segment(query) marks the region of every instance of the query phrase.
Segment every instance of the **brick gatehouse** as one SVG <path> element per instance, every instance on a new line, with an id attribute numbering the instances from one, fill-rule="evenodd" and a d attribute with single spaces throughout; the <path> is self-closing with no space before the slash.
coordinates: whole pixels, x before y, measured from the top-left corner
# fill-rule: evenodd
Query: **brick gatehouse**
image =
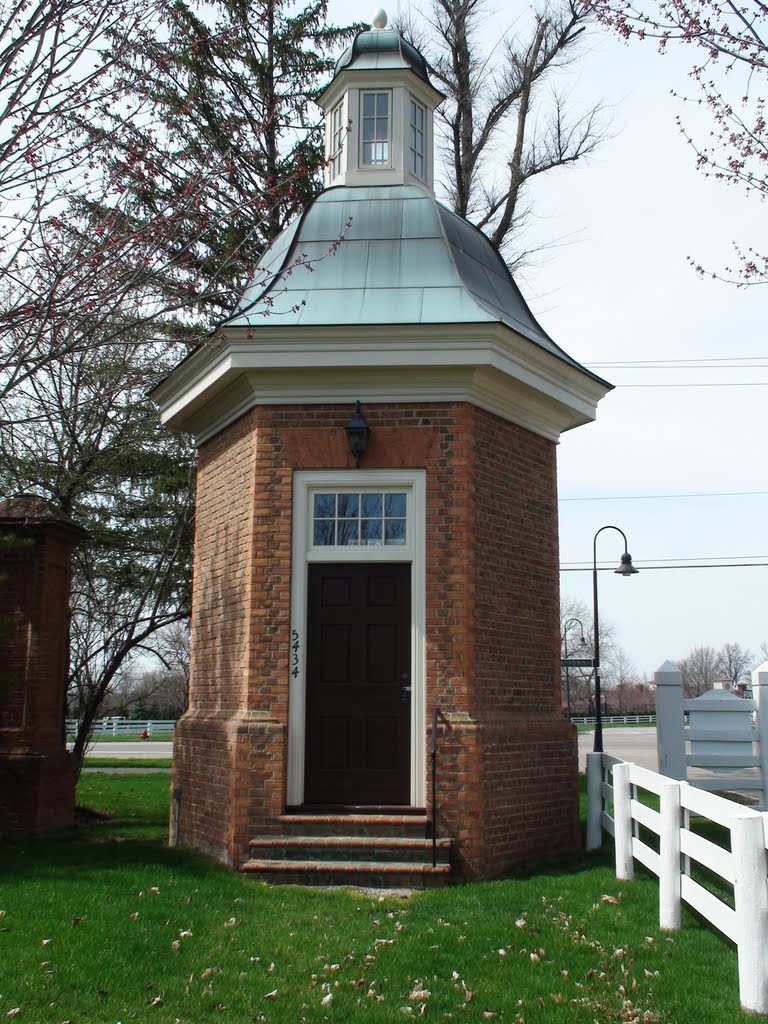
<path id="1" fill-rule="evenodd" d="M 488 878 L 574 850 L 578 842 L 576 737 L 560 701 L 556 444 L 561 432 L 590 421 L 609 386 L 570 358 L 539 327 L 498 254 L 479 231 L 437 203 L 433 194 L 432 117 L 442 95 L 431 85 L 422 55 L 383 24 L 359 35 L 341 58 L 321 102 L 327 113 L 327 188 L 262 259 L 263 278 L 246 292 L 237 312 L 154 391 L 166 423 L 195 434 L 199 453 L 189 709 L 176 727 L 172 836 L 234 867 L 276 879 L 427 884 L 453 879 Z M 353 454 L 353 426 L 368 428 L 366 448 Z"/>

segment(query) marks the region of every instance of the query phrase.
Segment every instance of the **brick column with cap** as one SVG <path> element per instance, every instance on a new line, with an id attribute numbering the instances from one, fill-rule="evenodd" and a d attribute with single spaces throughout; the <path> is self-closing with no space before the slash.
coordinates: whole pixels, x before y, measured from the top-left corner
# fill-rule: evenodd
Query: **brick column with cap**
<path id="1" fill-rule="evenodd" d="M 87 533 L 53 505 L 38 496 L 23 495 L 0 502 L 0 710 L 0 836 L 6 833 L 38 833 L 73 824 L 76 776 L 76 763 L 66 749 L 65 724 L 66 674 L 72 549 Z"/>

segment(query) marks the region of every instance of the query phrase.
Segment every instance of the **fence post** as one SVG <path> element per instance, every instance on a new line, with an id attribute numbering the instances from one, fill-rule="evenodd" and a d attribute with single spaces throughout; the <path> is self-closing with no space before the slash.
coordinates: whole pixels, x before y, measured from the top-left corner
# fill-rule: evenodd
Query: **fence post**
<path id="1" fill-rule="evenodd" d="M 762 785 L 762 808 L 768 811 L 768 661 L 765 661 L 751 672 L 753 696 L 756 702 L 756 716 L 757 732 L 759 743 L 760 769 Z"/>
<path id="2" fill-rule="evenodd" d="M 600 848 L 602 844 L 602 754 L 598 752 L 587 753 L 586 761 L 587 777 L 587 798 L 588 802 L 587 817 L 587 829 L 586 844 L 587 850 L 594 850 Z"/>
<path id="3" fill-rule="evenodd" d="M 735 868 L 734 897 L 738 936 L 737 941 L 740 1000 L 743 1009 L 756 1013 L 768 1013 L 768 869 L 764 828 L 762 815 L 753 811 L 733 818 L 731 822 L 731 846 Z"/>
<path id="4" fill-rule="evenodd" d="M 659 849 L 660 861 L 659 886 L 659 924 L 661 929 L 675 931 L 681 929 L 681 870 L 680 851 L 681 809 L 680 782 L 670 781 L 663 785 L 660 798 L 660 845 Z"/>
<path id="5" fill-rule="evenodd" d="M 634 868 L 632 846 L 632 828 L 630 776 L 631 764 L 622 762 L 613 766 L 614 826 L 616 877 L 621 880 L 632 880 L 634 876 Z"/>
<path id="6" fill-rule="evenodd" d="M 653 675 L 656 688 L 656 714 L 658 765 L 659 773 L 672 779 L 687 780 L 685 727 L 683 709 L 682 672 L 672 663 L 666 660 Z"/>

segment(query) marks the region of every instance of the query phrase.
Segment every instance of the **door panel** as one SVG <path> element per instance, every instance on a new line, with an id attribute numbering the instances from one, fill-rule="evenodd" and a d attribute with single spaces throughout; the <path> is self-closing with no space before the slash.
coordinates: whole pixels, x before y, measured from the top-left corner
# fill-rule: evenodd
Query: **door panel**
<path id="1" fill-rule="evenodd" d="M 408 804 L 410 800 L 410 701 L 403 702 L 403 680 L 408 678 L 411 661 L 411 564 L 345 563 L 333 565 L 317 564 L 308 565 L 308 621 L 305 804 Z"/>

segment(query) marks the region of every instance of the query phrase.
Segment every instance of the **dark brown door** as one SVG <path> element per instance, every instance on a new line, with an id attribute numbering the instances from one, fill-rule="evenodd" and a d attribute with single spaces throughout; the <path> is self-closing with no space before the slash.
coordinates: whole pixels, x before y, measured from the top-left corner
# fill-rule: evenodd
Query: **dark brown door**
<path id="1" fill-rule="evenodd" d="M 410 802 L 410 704 L 411 564 L 309 564 L 308 619 L 305 804 L 406 805 Z"/>

